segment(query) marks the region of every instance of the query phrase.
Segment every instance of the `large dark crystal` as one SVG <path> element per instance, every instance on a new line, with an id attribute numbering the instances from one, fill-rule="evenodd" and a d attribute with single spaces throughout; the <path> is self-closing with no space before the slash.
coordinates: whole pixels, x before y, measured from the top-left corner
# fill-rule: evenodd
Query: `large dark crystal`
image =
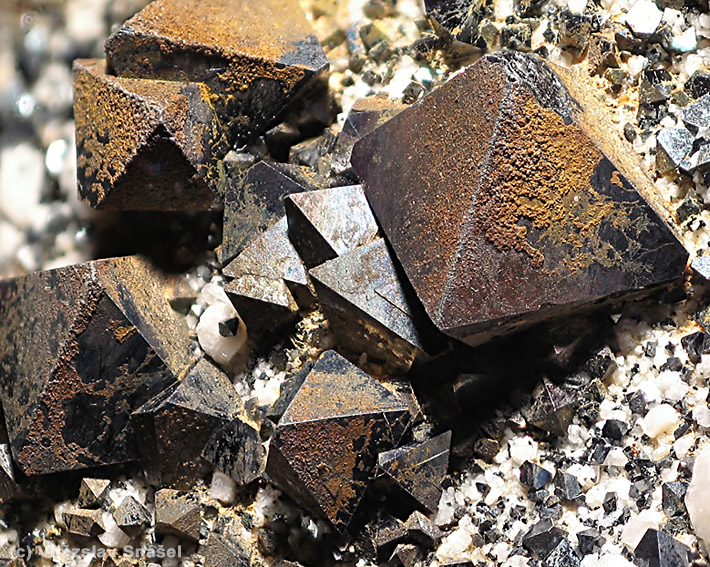
<path id="1" fill-rule="evenodd" d="M 109 491 L 111 487 L 110 481 L 106 479 L 92 478 L 82 478 L 80 486 L 78 500 L 78 505 L 82 508 L 96 508 L 101 507 L 106 504 Z"/>
<path id="2" fill-rule="evenodd" d="M 529 461 L 525 461 L 520 468 L 520 482 L 532 490 L 538 490 L 548 484 L 552 479 L 552 474 L 547 470 L 533 462 Z"/>
<path id="3" fill-rule="evenodd" d="M 151 480 L 157 484 L 187 489 L 210 469 L 209 464 L 201 458 L 201 453 L 216 428 L 239 419 L 244 410 L 243 403 L 226 375 L 203 358 L 182 380 L 159 394 L 133 413 L 132 418 L 143 462 L 147 467 Z"/>
<path id="4" fill-rule="evenodd" d="M 579 403 L 575 393 L 544 378 L 542 382 L 533 393 L 533 402 L 531 407 L 525 410 L 525 416 L 529 424 L 554 435 L 565 435 L 568 427 L 571 423 L 576 409 Z"/>
<path id="5" fill-rule="evenodd" d="M 611 299 L 626 297 L 682 277 L 688 254 L 657 212 L 645 201 L 654 195 L 653 186 L 623 149 L 605 131 L 608 118 L 591 100 L 584 83 L 573 71 L 555 71 L 539 58 L 515 52 L 499 52 L 481 60 L 359 141 L 353 151 L 352 163 L 364 182 L 365 192 L 379 222 L 431 319 L 443 332 L 474 345 L 526 325 Z"/>
<path id="6" fill-rule="evenodd" d="M 223 185 L 219 161 L 230 149 L 226 132 L 215 112 L 208 89 L 202 84 L 182 82 L 154 81 L 132 78 L 115 77 L 106 73 L 104 61 L 96 60 L 77 60 L 74 64 L 74 114 L 76 118 L 77 174 L 80 197 L 94 208 L 117 210 L 169 210 L 208 209 L 221 205 Z"/>
<path id="7" fill-rule="evenodd" d="M 164 296 L 162 285 L 145 261 L 134 256 L 96 261 L 29 275 L 0 282 L 0 392 L 15 463 L 26 474 L 40 474 L 130 461 L 139 457 L 129 414 L 176 378 L 189 365 L 187 336 L 183 324 L 172 311 Z"/>
<path id="8" fill-rule="evenodd" d="M 126 496 L 116 508 L 113 512 L 113 516 L 119 528 L 131 537 L 138 537 L 147 525 L 150 525 L 151 520 L 151 516 L 144 506 L 131 496 Z"/>
<path id="9" fill-rule="evenodd" d="M 251 554 L 244 544 L 244 539 L 230 532 L 224 533 L 214 531 L 210 533 L 205 544 L 200 547 L 200 552 L 204 559 L 204 563 L 205 567 L 249 567 L 251 564 Z M 295 567 L 299 564 L 293 564 Z"/>
<path id="10" fill-rule="evenodd" d="M 227 474 L 240 485 L 247 484 L 260 476 L 264 470 L 266 463 L 266 451 L 262 444 L 259 429 L 255 427 L 245 419 L 235 419 L 223 424 L 215 430 L 205 447 L 202 453 L 207 460 Z"/>
<path id="11" fill-rule="evenodd" d="M 88 538 L 95 537 L 104 532 L 104 528 L 101 510 L 89 510 L 77 508 L 70 508 L 62 513 L 62 518 L 69 534 Z"/>
<path id="12" fill-rule="evenodd" d="M 264 132 L 282 117 L 290 102 L 313 80 L 328 67 L 328 61 L 298 2 L 291 0 L 268 0 L 256 3 L 245 0 L 157 0 L 127 21 L 106 42 L 107 61 L 112 71 L 123 77 L 137 77 L 179 82 L 190 81 L 204 83 L 211 91 L 219 112 L 228 129 L 238 140 L 245 141 Z"/>
<path id="13" fill-rule="evenodd" d="M 523 537 L 522 542 L 523 547 L 543 559 L 557 547 L 561 541 L 565 539 L 566 532 L 554 526 L 553 522 L 548 518 L 540 521 L 530 528 Z"/>
<path id="14" fill-rule="evenodd" d="M 684 545 L 666 533 L 655 529 L 648 529 L 634 551 L 637 560 L 649 567 L 689 567 L 690 563 L 688 557 L 688 548 Z"/>
<path id="15" fill-rule="evenodd" d="M 158 533 L 174 535 L 180 538 L 192 541 L 198 541 L 200 534 L 201 511 L 198 498 L 195 493 L 163 488 L 155 493 L 155 528 Z"/>
<path id="16" fill-rule="evenodd" d="M 374 477 L 379 452 L 390 449 L 401 439 L 410 418 L 407 405 L 365 373 L 333 351 L 326 351 L 316 363 L 279 422 L 269 450 L 267 473 L 277 484 L 314 514 L 326 517 L 340 532 L 346 529 L 366 489 Z"/>
<path id="17" fill-rule="evenodd" d="M 333 154 L 331 168 L 336 174 L 344 174 L 353 173 L 350 161 L 353 148 L 356 142 L 382 124 L 403 110 L 406 105 L 388 98 L 375 96 L 357 100 L 351 109 L 336 142 Z"/>

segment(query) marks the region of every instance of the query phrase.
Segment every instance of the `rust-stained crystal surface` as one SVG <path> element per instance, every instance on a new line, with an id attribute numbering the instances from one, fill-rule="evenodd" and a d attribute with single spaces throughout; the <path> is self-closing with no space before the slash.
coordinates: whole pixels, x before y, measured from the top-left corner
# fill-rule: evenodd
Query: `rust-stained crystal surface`
<path id="1" fill-rule="evenodd" d="M 264 0 L 257 2 L 246 0 L 156 0 L 126 22 L 106 41 L 106 56 L 111 70 L 121 76 L 205 83 L 213 94 L 213 100 L 229 131 L 245 140 L 263 132 L 277 122 L 295 96 L 328 66 L 327 59 L 297 0 Z"/>
<path id="2" fill-rule="evenodd" d="M 131 419 L 134 426 L 143 463 L 150 469 L 150 479 L 159 485 L 187 489 L 210 469 L 208 463 L 201 458 L 201 452 L 217 427 L 236 419 L 243 413 L 243 403 L 226 375 L 204 358 L 180 381 L 171 386 L 147 402 L 133 413 Z"/>
<path id="3" fill-rule="evenodd" d="M 0 391 L 13 457 L 24 474 L 38 474 L 85 468 L 133 460 L 138 457 L 133 430 L 129 418 L 131 411 L 178 377 L 189 363 L 187 334 L 165 299 L 161 281 L 139 256 L 100 260 L 0 281 Z"/>
<path id="4" fill-rule="evenodd" d="M 341 532 L 346 529 L 367 487 L 373 479 L 377 462 L 377 453 L 394 447 L 401 439 L 409 422 L 410 416 L 407 405 L 365 373 L 333 351 L 326 351 L 316 363 L 279 422 L 270 446 L 267 468 L 267 472 L 274 481 L 313 513 L 326 518 Z"/>
<path id="5" fill-rule="evenodd" d="M 647 200 L 649 182 L 603 131 L 603 121 L 564 72 L 559 76 L 546 63 L 532 55 L 509 51 L 487 56 L 355 144 L 352 161 L 379 222 L 431 319 L 443 332 L 474 345 L 517 328 L 611 298 L 629 295 L 682 277 L 688 253 Z"/>
<path id="6" fill-rule="evenodd" d="M 207 87 L 198 83 L 159 81 L 118 77 L 107 74 L 104 60 L 75 60 L 74 65 L 74 112 L 76 120 L 77 174 L 80 196 L 87 204 L 100 209 L 125 210 L 174 210 L 209 209 L 221 203 L 224 181 L 219 160 L 228 152 L 229 145 L 225 129 L 216 114 Z"/>

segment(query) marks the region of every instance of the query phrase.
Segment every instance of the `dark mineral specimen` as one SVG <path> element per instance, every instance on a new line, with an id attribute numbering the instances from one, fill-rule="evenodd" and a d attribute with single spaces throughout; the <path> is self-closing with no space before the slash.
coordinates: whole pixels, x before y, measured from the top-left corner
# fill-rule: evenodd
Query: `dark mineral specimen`
<path id="1" fill-rule="evenodd" d="M 710 92 L 710 73 L 703 69 L 697 69 L 684 85 L 685 91 L 693 98 L 699 98 Z"/>
<path id="2" fill-rule="evenodd" d="M 296 394 L 302 385 L 313 366 L 313 362 L 309 362 L 297 371 L 289 375 L 280 387 L 280 393 L 279 397 L 269 409 L 266 416 L 275 423 L 278 421 L 285 412 Z"/>
<path id="3" fill-rule="evenodd" d="M 0 504 L 8 502 L 21 495 L 22 491 L 16 480 L 10 445 L 3 442 L 0 446 Z"/>
<path id="4" fill-rule="evenodd" d="M 157 0 L 130 19 L 106 41 L 106 54 L 110 69 L 120 76 L 203 83 L 209 88 L 218 111 L 231 134 L 242 142 L 264 132 L 282 117 L 290 102 L 328 66 L 327 59 L 298 2 L 294 0 L 267 0 L 256 3 L 245 0 Z"/>
<path id="5" fill-rule="evenodd" d="M 87 537 L 95 537 L 103 533 L 104 529 L 101 510 L 88 510 L 76 508 L 72 508 L 62 513 L 62 518 L 66 526 L 68 532 L 73 535 Z"/>
<path id="6" fill-rule="evenodd" d="M 226 133 L 213 108 L 209 90 L 203 84 L 125 78 L 107 75 L 103 60 L 77 60 L 74 64 L 74 113 L 76 120 L 77 174 L 80 197 L 94 208 L 120 210 L 168 210 L 209 209 L 222 203 L 223 183 L 219 161 L 229 149 Z"/>
<path id="7" fill-rule="evenodd" d="M 710 94 L 706 94 L 686 107 L 682 112 L 682 119 L 686 126 L 696 131 L 702 128 L 706 128 L 710 123 Z"/>
<path id="8" fill-rule="evenodd" d="M 427 325 L 428 321 L 398 273 L 393 259 L 384 240 L 379 239 L 349 253 L 324 263 L 310 271 L 320 301 L 335 334 L 344 348 L 354 353 L 366 352 L 371 359 L 385 362 L 394 368 L 407 370 L 416 359 L 424 356 L 428 349 L 432 334 Z"/>
<path id="9" fill-rule="evenodd" d="M 533 490 L 537 490 L 543 487 L 552 480 L 552 475 L 549 471 L 538 465 L 530 461 L 525 461 L 520 468 L 520 483 Z"/>
<path id="10" fill-rule="evenodd" d="M 204 563 L 205 567 L 249 567 L 251 564 L 251 554 L 244 544 L 244 539 L 232 533 L 222 533 L 213 531 L 209 535 L 205 544 L 200 547 L 200 552 L 204 558 Z M 294 567 L 300 565 L 293 562 Z M 288 564 L 291 562 L 282 562 Z"/>
<path id="11" fill-rule="evenodd" d="M 621 441 L 622 437 L 629 431 L 629 425 L 621 420 L 611 419 L 606 420 L 602 429 L 602 436 L 608 440 L 617 441 Z"/>
<path id="12" fill-rule="evenodd" d="M 710 345 L 708 344 L 709 334 L 702 332 L 695 332 L 681 338 L 681 344 L 688 356 L 689 361 L 694 364 L 699 363 L 702 357 L 702 354 L 706 354 Z M 699 258 L 696 258 L 691 265 L 695 270 L 696 260 Z"/>
<path id="13" fill-rule="evenodd" d="M 565 435 L 568 427 L 572 421 L 578 401 L 572 392 L 544 378 L 542 382 L 533 393 L 533 404 L 527 411 L 525 416 L 529 424 L 555 435 Z"/>
<path id="14" fill-rule="evenodd" d="M 674 170 L 679 167 L 688 168 L 685 163 L 690 156 L 693 148 L 694 137 L 686 128 L 664 128 L 657 134 L 656 163 L 656 168 L 661 173 L 666 173 Z"/>
<path id="15" fill-rule="evenodd" d="M 137 537 L 151 521 L 151 516 L 144 506 L 131 496 L 126 496 L 113 512 L 113 516 L 119 528 L 131 537 Z"/>
<path id="16" fill-rule="evenodd" d="M 111 484 L 109 480 L 96 478 L 83 478 L 80 485 L 78 500 L 78 505 L 82 508 L 95 508 L 103 506 L 105 504 Z"/>
<path id="17" fill-rule="evenodd" d="M 655 194 L 651 182 L 605 132 L 608 119 L 584 89 L 585 83 L 574 71 L 554 71 L 538 57 L 514 52 L 499 52 L 481 60 L 359 141 L 353 151 L 352 164 L 364 182 L 365 192 L 379 222 L 431 319 L 445 333 L 474 345 L 514 329 L 592 304 L 630 296 L 682 277 L 688 253 L 647 200 Z"/>
<path id="18" fill-rule="evenodd" d="M 259 429 L 253 425 L 246 419 L 242 418 L 225 423 L 215 430 L 205 447 L 203 451 L 203 457 L 234 479 L 240 485 L 247 484 L 260 476 L 264 470 L 266 463 L 266 451 L 262 444 Z"/>
<path id="19" fill-rule="evenodd" d="M 223 273 L 234 280 L 225 287 L 225 291 L 245 323 L 250 336 L 273 335 L 273 330 L 295 318 L 300 307 L 306 307 L 313 299 L 313 291 L 304 264 L 289 239 L 287 221 L 285 217 L 254 240 L 229 264 L 224 268 Z"/>
<path id="20" fill-rule="evenodd" d="M 690 564 L 688 557 L 688 548 L 665 532 L 653 529 L 648 529 L 634 551 L 637 559 L 642 561 L 649 567 L 688 567 Z"/>
<path id="21" fill-rule="evenodd" d="M 571 502 L 576 500 L 582 496 L 583 492 L 580 484 L 574 475 L 565 472 L 558 469 L 555 475 L 554 480 L 555 493 L 560 500 L 567 502 Z"/>
<path id="22" fill-rule="evenodd" d="M 391 559 L 389 561 L 395 565 L 400 565 L 403 567 L 414 567 L 422 558 L 422 554 L 418 547 L 412 544 L 400 544 L 396 546 Z"/>
<path id="23" fill-rule="evenodd" d="M 280 220 L 285 215 L 284 198 L 289 194 L 315 190 L 318 182 L 308 168 L 286 164 L 266 162 L 259 162 L 248 170 L 243 178 L 231 178 L 225 193 L 223 238 L 222 245 L 218 250 L 220 261 L 226 263 L 237 255 L 253 240 Z"/>
<path id="24" fill-rule="evenodd" d="M 163 489 L 155 492 L 155 528 L 158 533 L 174 535 L 186 540 L 197 541 L 200 536 L 201 511 L 197 495 L 191 492 L 187 492 L 170 489 Z"/>
<path id="25" fill-rule="evenodd" d="M 149 478 L 157 484 L 187 489 L 210 469 L 209 464 L 201 458 L 201 453 L 216 428 L 237 419 L 244 411 L 243 403 L 226 375 L 203 358 L 184 378 L 147 402 L 133 413 L 131 418 L 134 426 L 143 463 L 147 466 Z"/>
<path id="26" fill-rule="evenodd" d="M 287 214 L 290 238 L 303 261 L 309 269 L 350 252 L 360 246 L 368 244 L 375 239 L 378 229 L 376 222 L 360 185 L 354 185 L 293 194 L 286 198 L 285 203 Z"/>
<path id="27" fill-rule="evenodd" d="M 396 546 L 404 541 L 407 535 L 407 530 L 404 523 L 399 519 L 387 513 L 380 513 L 379 518 L 368 526 L 365 529 L 371 533 L 372 545 L 375 551 L 374 558 L 381 563 L 391 556 Z M 370 526 L 370 530 L 366 529 Z"/>
<path id="28" fill-rule="evenodd" d="M 523 536 L 522 543 L 523 547 L 543 559 L 558 546 L 561 541 L 565 539 L 566 532 L 554 526 L 551 520 L 548 518 L 539 521 Z"/>
<path id="29" fill-rule="evenodd" d="M 599 531 L 593 528 L 590 528 L 577 533 L 577 538 L 579 546 L 579 550 L 582 555 L 586 555 L 597 552 L 605 542 L 605 538 L 599 533 Z"/>
<path id="30" fill-rule="evenodd" d="M 571 10 L 564 10 L 560 13 L 559 34 L 558 41 L 565 48 L 572 51 L 576 54 L 585 49 L 589 41 L 590 36 L 593 29 L 593 19 L 591 16 L 570 11 Z"/>
<path id="31" fill-rule="evenodd" d="M 426 516 L 420 512 L 414 511 L 407 519 L 404 526 L 407 532 L 407 538 L 415 542 L 425 549 L 430 549 L 442 539 L 443 535 L 442 531 Z"/>
<path id="32" fill-rule="evenodd" d="M 688 486 L 686 483 L 677 481 L 673 482 L 664 483 L 662 487 L 662 504 L 663 510 L 669 518 L 670 517 L 684 514 L 686 511 L 684 500 Z"/>
<path id="33" fill-rule="evenodd" d="M 492 48 L 491 42 L 487 40 L 486 27 L 494 13 L 495 6 L 493 0 L 425 0 L 425 6 L 427 14 L 434 24 L 434 29 L 448 41 L 455 40 L 466 43 L 473 44 L 482 49 Z M 525 13 L 540 3 L 539 0 L 524 0 L 516 4 L 517 8 Z"/>
<path id="34" fill-rule="evenodd" d="M 641 106 L 650 106 L 665 102 L 670 96 L 673 89 L 673 84 L 671 76 L 665 69 L 650 69 L 645 71 L 641 75 L 641 80 L 639 86 L 639 102 Z"/>
<path id="35" fill-rule="evenodd" d="M 451 432 L 449 431 L 421 443 L 416 443 L 381 453 L 378 458 L 378 469 L 402 494 L 409 505 L 423 510 L 428 513 L 435 513 L 438 507 L 442 489 L 441 483 L 447 472 L 451 439 Z"/>
<path id="36" fill-rule="evenodd" d="M 407 405 L 365 373 L 333 351 L 327 351 L 316 363 L 279 422 L 269 450 L 267 472 L 273 480 L 311 512 L 328 519 L 340 532 L 346 529 L 366 489 L 374 477 L 378 453 L 392 448 L 401 440 L 410 418 Z"/>
<path id="37" fill-rule="evenodd" d="M 545 558 L 545 565 L 548 567 L 579 567 L 581 562 L 575 551 L 569 541 L 564 537 Z"/>
<path id="38" fill-rule="evenodd" d="M 136 256 L 97 261 L 28 275 L 0 282 L 0 394 L 15 462 L 25 474 L 37 474 L 84 468 L 133 460 L 139 456 L 129 418 L 132 411 L 174 380 L 188 364 L 188 342 L 183 323 L 176 316 L 165 299 L 161 283 L 144 260 Z"/>

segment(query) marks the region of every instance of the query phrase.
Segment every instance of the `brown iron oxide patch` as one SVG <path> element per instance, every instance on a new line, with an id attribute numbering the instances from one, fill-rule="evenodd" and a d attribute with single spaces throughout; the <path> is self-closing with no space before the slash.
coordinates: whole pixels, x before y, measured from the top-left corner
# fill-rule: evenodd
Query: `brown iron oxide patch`
<path id="1" fill-rule="evenodd" d="M 552 110 L 541 107 L 529 94 L 523 112 L 506 115 L 499 127 L 502 132 L 491 150 L 488 161 L 497 167 L 480 193 L 477 202 L 479 226 L 486 239 L 500 251 L 514 250 L 528 254 L 534 268 L 542 268 L 545 258 L 542 248 L 535 245 L 530 237 L 532 230 L 543 231 L 540 243 L 566 247 L 575 254 L 567 254 L 562 263 L 572 272 L 583 269 L 605 257 L 602 253 L 603 244 L 596 236 L 597 229 L 614 211 L 614 201 L 592 188 L 590 181 L 595 168 L 604 157 L 579 127 L 574 124 L 566 125 L 560 115 Z"/>

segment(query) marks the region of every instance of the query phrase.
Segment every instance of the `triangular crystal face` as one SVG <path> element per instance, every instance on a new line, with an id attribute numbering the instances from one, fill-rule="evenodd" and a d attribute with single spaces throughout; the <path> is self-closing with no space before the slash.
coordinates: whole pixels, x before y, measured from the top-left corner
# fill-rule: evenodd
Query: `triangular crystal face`
<path id="1" fill-rule="evenodd" d="M 400 488 L 414 500 L 417 506 L 432 514 L 436 511 L 441 494 L 441 483 L 447 472 L 451 439 L 451 432 L 447 432 L 422 443 L 395 449 L 380 454 L 378 462 L 379 469 L 391 479 Z"/>
<path id="2" fill-rule="evenodd" d="M 117 77 L 107 74 L 102 60 L 77 60 L 74 64 L 74 76 L 78 179 L 80 195 L 84 201 L 96 208 L 120 210 L 166 210 L 209 209 L 219 201 L 223 183 L 220 179 L 218 162 L 229 149 L 226 133 L 211 103 L 209 89 L 199 84 Z"/>
<path id="3" fill-rule="evenodd" d="M 224 373 L 202 358 L 197 364 L 179 384 L 173 393 L 165 402 L 179 406 L 187 410 L 225 420 L 233 419 L 238 416 L 243 409 L 243 403 L 232 384 Z"/>
<path id="4" fill-rule="evenodd" d="M 383 414 L 391 412 L 408 412 L 406 404 L 368 375 L 334 351 L 327 351 L 314 366 L 283 416 L 280 423 L 284 424 L 363 414 Z"/>
<path id="5" fill-rule="evenodd" d="M 318 505 L 316 512 L 330 520 L 337 529 L 342 530 L 346 528 L 375 472 L 377 450 L 391 445 L 386 423 L 382 416 L 377 414 L 358 414 L 348 416 L 279 425 L 276 443 L 280 452 L 293 471 L 292 476 L 297 484 L 304 485 L 299 492 L 306 491 Z M 273 476 L 278 480 L 280 473 Z"/>
<path id="6" fill-rule="evenodd" d="M 136 256 L 95 261 L 49 271 L 31 274 L 0 283 L 0 391 L 13 457 L 22 472 L 29 475 L 79 469 L 133 460 L 138 457 L 130 413 L 170 384 L 189 364 L 187 336 L 165 298 L 161 283 L 144 260 Z"/>
<path id="7" fill-rule="evenodd" d="M 285 201 L 289 222 L 289 235 L 306 265 L 310 268 L 351 251 L 374 240 L 377 234 L 378 228 L 361 186 L 354 185 L 293 194 Z"/>

